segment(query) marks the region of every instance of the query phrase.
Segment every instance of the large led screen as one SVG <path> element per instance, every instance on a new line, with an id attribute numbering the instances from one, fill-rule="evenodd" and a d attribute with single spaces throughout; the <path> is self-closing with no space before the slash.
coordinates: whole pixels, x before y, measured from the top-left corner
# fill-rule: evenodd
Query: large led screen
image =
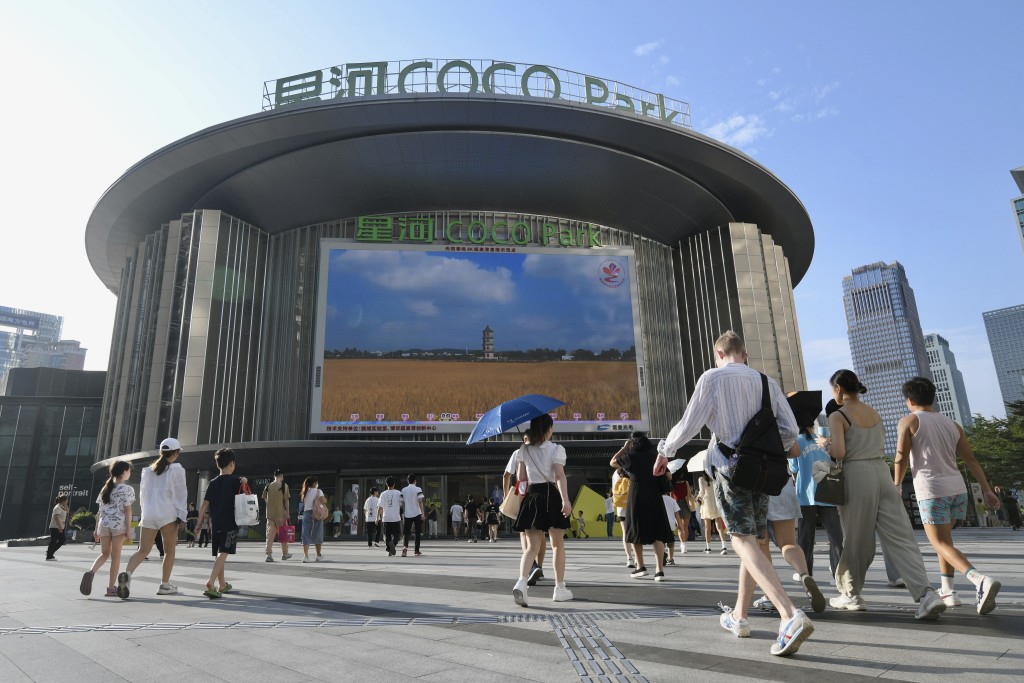
<path id="1" fill-rule="evenodd" d="M 322 241 L 311 421 L 312 433 L 429 432 L 470 432 L 481 413 L 502 402 L 524 394 L 546 394 L 566 402 L 554 414 L 557 431 L 624 431 L 647 428 L 647 399 L 637 352 L 641 342 L 632 249 L 618 248 L 573 249 L 517 247 L 506 249 L 367 244 L 334 239 Z"/>

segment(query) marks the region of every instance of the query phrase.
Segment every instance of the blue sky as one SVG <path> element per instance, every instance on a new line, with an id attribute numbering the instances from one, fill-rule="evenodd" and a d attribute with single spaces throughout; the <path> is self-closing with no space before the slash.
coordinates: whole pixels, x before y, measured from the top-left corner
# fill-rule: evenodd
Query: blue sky
<path id="1" fill-rule="evenodd" d="M 627 258 L 598 253 L 582 255 L 543 253 L 458 253 L 399 250 L 382 251 L 333 249 L 330 258 L 325 349 L 355 348 L 367 351 L 389 351 L 412 348 L 455 348 L 481 350 L 483 328 L 492 328 L 496 353 L 543 348 L 572 350 L 583 348 L 598 352 L 612 347 L 623 351 L 635 345 L 629 278 L 621 278 L 617 287 L 608 287 L 599 280 L 600 266 L 611 260 L 628 274 Z"/>
<path id="2" fill-rule="evenodd" d="M 1024 164 L 1019 48 L 1024 5 L 1017 1 L 900 3 L 693 2 L 347 3 L 186 2 L 4 3 L 0 6 L 0 62 L 7 94 L 0 118 L 5 165 L 0 304 L 65 315 L 65 334 L 89 347 L 87 369 L 106 367 L 115 303 L 88 266 L 83 244 L 84 226 L 98 197 L 125 169 L 166 144 L 214 124 L 260 111 L 263 81 L 346 62 L 424 57 L 489 58 L 557 66 L 646 88 L 689 102 L 695 129 L 733 144 L 772 170 L 804 203 L 816 228 L 816 251 L 810 271 L 795 291 L 810 386 L 819 389 L 833 369 L 850 363 L 841 299 L 841 278 L 855 267 L 876 261 L 902 261 L 917 295 L 923 329 L 947 336 L 964 373 L 972 410 L 988 415 L 1003 414 L 981 312 L 1024 302 L 1024 253 L 1015 232 L 1009 201 L 1018 194 L 1008 171 Z"/>

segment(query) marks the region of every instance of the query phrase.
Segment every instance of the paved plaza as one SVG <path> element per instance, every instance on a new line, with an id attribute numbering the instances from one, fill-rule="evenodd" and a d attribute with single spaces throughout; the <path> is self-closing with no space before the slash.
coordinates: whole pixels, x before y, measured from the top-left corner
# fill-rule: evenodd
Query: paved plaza
<path id="1" fill-rule="evenodd" d="M 718 603 L 733 600 L 738 562 L 735 555 L 702 554 L 703 543 L 690 543 L 663 583 L 628 578 L 620 542 L 601 540 L 568 541 L 568 584 L 576 598 L 570 603 L 551 603 L 551 579 L 530 590 L 530 608 L 517 608 L 511 597 L 519 553 L 517 540 L 506 537 L 494 544 L 447 540 L 425 541 L 421 558 L 391 558 L 358 542 L 336 542 L 325 545 L 326 563 L 301 564 L 301 545 L 294 560 L 265 563 L 261 544 L 245 543 L 228 566 L 228 578 L 239 592 L 214 602 L 201 595 L 211 562 L 209 550 L 179 546 L 173 581 L 181 588 L 178 596 L 158 597 L 159 563 L 154 558 L 136 571 L 130 601 L 103 597 L 106 576 L 97 575 L 91 598 L 78 593 L 79 579 L 96 554 L 85 544 L 70 544 L 59 550 L 57 562 L 45 562 L 43 547 L 0 548 L 0 681 L 276 681 L 546 681 L 810 681 L 883 679 L 909 681 L 1020 681 L 1024 662 L 1024 535 L 1005 529 L 957 530 L 957 541 L 978 567 L 1004 581 L 997 611 L 981 618 L 975 612 L 969 583 L 956 579 L 965 604 L 929 624 L 913 620 L 914 606 L 905 590 L 887 588 L 880 556 L 872 567 L 865 590 L 869 611 L 811 613 L 817 630 L 793 658 L 775 658 L 767 653 L 778 625 L 777 614 L 751 613 L 752 638 L 738 640 L 718 626 Z M 793 572 L 776 557 L 776 567 L 798 604 L 807 603 L 790 578 Z M 918 532 L 930 575 L 937 586 L 938 572 L 933 552 Z M 827 567 L 826 548 L 819 533 L 818 568 Z"/>

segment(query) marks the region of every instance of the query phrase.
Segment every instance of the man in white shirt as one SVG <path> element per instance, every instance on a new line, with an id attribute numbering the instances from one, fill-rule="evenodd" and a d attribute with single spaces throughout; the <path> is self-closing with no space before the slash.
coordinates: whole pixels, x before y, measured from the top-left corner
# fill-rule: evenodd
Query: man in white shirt
<path id="1" fill-rule="evenodd" d="M 659 446 L 659 455 L 654 470 L 659 475 L 665 472 L 667 461 L 680 447 L 694 438 L 706 424 L 714 433 L 708 450 L 706 469 L 713 477 L 716 500 L 726 522 L 734 550 L 742 560 L 736 606 L 721 615 L 720 624 L 738 637 L 749 637 L 750 632 L 747 616 L 756 581 L 778 610 L 782 619 L 777 640 L 771 647 L 771 654 L 783 656 L 795 653 L 814 629 L 813 623 L 788 597 L 770 561 L 758 547 L 757 540 L 766 534 L 768 494 L 732 486 L 730 477 L 733 460 L 719 448 L 723 444 L 731 455 L 750 419 L 761 409 L 762 388 L 761 373 L 747 366 L 747 355 L 743 341 L 735 332 L 727 331 L 715 342 L 714 349 L 717 367 L 704 373 L 698 380 L 683 416 Z M 799 435 L 796 420 L 782 390 L 774 379 L 768 378 L 771 407 L 777 420 L 783 444 L 788 451 Z"/>
<path id="2" fill-rule="evenodd" d="M 454 536 L 454 540 L 459 541 L 459 534 L 463 521 L 464 509 L 457 501 L 450 507 L 450 515 L 452 528 Z"/>
<path id="3" fill-rule="evenodd" d="M 379 546 L 381 538 L 381 530 L 380 526 L 377 522 L 378 515 L 377 510 L 379 503 L 379 489 L 375 487 L 371 488 L 369 496 L 364 503 L 363 508 L 367 537 L 368 547 Z"/>
<path id="4" fill-rule="evenodd" d="M 387 477 L 386 482 L 388 489 L 381 494 L 377 509 L 377 516 L 378 524 L 383 523 L 384 532 L 387 551 L 389 556 L 395 556 L 398 539 L 401 529 L 401 508 L 402 494 L 394 488 L 396 484 L 394 477 Z"/>
<path id="5" fill-rule="evenodd" d="M 410 534 L 413 530 L 415 534 L 414 547 L 414 556 L 421 556 L 420 545 L 422 531 L 425 518 L 424 503 L 424 495 L 421 488 L 416 485 L 417 479 L 416 474 L 410 474 L 407 479 L 408 485 L 402 489 L 401 494 L 403 499 L 404 515 L 404 540 L 402 556 L 406 558 L 409 544 Z"/>

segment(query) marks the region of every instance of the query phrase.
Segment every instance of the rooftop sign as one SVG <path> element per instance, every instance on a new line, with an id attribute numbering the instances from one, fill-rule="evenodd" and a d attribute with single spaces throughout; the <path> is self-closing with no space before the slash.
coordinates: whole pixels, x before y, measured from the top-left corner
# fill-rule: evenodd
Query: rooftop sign
<path id="1" fill-rule="evenodd" d="M 438 93 L 494 94 L 565 100 L 609 108 L 657 119 L 662 122 L 690 128 L 689 104 L 666 96 L 608 80 L 548 66 L 484 60 L 461 60 L 424 59 L 406 61 L 349 63 L 264 82 L 263 111 L 294 104 L 348 98 L 397 94 Z"/>

